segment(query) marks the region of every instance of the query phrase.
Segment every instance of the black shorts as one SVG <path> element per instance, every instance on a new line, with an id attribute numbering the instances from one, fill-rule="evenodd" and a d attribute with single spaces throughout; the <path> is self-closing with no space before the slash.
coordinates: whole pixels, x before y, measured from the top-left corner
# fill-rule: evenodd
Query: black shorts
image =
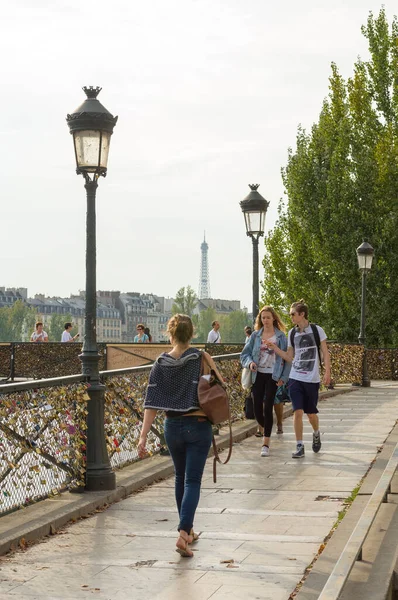
<path id="1" fill-rule="evenodd" d="M 292 403 L 293 411 L 302 410 L 307 414 L 315 414 L 319 412 L 317 408 L 318 398 L 320 383 L 301 382 L 293 379 L 289 379 L 288 384 L 288 388 Z"/>

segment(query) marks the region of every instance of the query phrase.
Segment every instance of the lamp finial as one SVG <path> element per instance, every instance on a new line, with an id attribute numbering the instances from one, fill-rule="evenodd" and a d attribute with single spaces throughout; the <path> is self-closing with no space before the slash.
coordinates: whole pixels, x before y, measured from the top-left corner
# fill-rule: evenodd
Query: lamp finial
<path id="1" fill-rule="evenodd" d="M 91 86 L 87 87 L 86 86 L 82 88 L 85 93 L 86 93 L 87 97 L 88 98 L 92 99 L 96 99 L 98 94 L 99 94 L 102 89 L 102 88 L 98 86 L 96 87 Z"/>

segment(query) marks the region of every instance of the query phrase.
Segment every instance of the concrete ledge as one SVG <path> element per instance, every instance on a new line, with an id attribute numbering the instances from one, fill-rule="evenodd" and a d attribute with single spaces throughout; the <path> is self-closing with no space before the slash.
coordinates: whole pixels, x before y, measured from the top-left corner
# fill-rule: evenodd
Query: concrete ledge
<path id="1" fill-rule="evenodd" d="M 362 561 L 357 561 L 352 570 L 339 600 L 386 600 L 391 589 L 393 576 L 398 553 L 397 539 L 398 531 L 398 519 L 397 504 L 385 504 L 381 506 L 364 545 Z"/>
<path id="2" fill-rule="evenodd" d="M 327 543 L 325 548 L 314 564 L 309 574 L 297 594 L 297 600 L 317 600 L 346 544 L 373 492 L 392 454 L 398 439 L 398 425 L 395 425 L 384 444 L 382 452 L 378 454 L 365 479 L 353 503 Z M 372 529 L 363 548 L 365 554 L 365 548 L 372 547 Z M 362 595 L 357 598 L 373 598 L 373 596 L 365 596 L 362 589 Z M 376 564 L 381 565 L 382 561 L 379 557 Z M 387 544 L 391 545 L 391 539 L 389 535 Z M 346 599 L 352 596 L 345 596 Z M 360 564 L 359 569 L 363 568 Z"/>
<path id="3" fill-rule="evenodd" d="M 74 493 L 65 492 L 56 497 L 43 500 L 24 509 L 11 513 L 0 518 L 0 556 L 17 547 L 23 538 L 25 542 L 35 541 L 43 537 L 54 533 L 69 522 L 75 521 L 109 505 L 125 498 L 134 492 L 157 481 L 170 477 L 174 471 L 172 460 L 168 457 L 157 455 L 116 471 L 117 488 L 111 491 Z M 257 423 L 251 420 L 233 424 L 233 442 L 237 443 L 254 434 L 257 429 Z M 229 446 L 229 433 L 224 427 L 216 437 L 217 449 L 222 450 Z M 355 388 L 340 388 L 320 393 L 320 400 L 344 393 L 355 391 Z M 284 408 L 284 419 L 292 414 L 291 404 L 287 404 Z M 212 447 L 209 456 L 213 454 Z"/>

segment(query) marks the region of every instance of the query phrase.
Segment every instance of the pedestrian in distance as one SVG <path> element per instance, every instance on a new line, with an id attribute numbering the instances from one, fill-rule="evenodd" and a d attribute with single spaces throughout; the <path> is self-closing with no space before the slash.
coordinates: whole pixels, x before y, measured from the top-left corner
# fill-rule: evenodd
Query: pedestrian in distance
<path id="1" fill-rule="evenodd" d="M 273 409 L 277 387 L 287 382 L 291 365 L 274 352 L 269 346 L 270 342 L 281 351 L 287 351 L 287 341 L 285 333 L 285 327 L 279 315 L 271 306 L 266 305 L 260 311 L 257 316 L 254 327 L 255 330 L 243 350 L 240 358 L 242 366 L 248 368 L 252 371 L 252 380 L 253 384 L 252 391 L 255 416 L 259 426 L 263 428 L 263 437 L 261 453 L 261 457 L 269 457 L 270 438 L 273 424 Z"/>
<path id="2" fill-rule="evenodd" d="M 212 324 L 212 328 L 208 334 L 207 343 L 216 343 L 220 344 L 221 342 L 221 335 L 219 329 L 220 329 L 220 325 L 218 321 L 213 321 Z"/>
<path id="3" fill-rule="evenodd" d="M 39 343 L 48 342 L 49 340 L 48 335 L 43 329 L 43 323 L 39 321 L 35 323 L 35 330 L 32 334 L 30 340 L 32 342 Z"/>
<path id="4" fill-rule="evenodd" d="M 147 327 L 145 327 L 144 332 L 147 335 L 148 339 L 148 343 L 151 343 L 152 341 L 152 335 L 150 333 L 150 329 Z"/>
<path id="5" fill-rule="evenodd" d="M 293 327 L 288 334 L 288 351 L 278 348 L 275 344 L 269 343 L 269 347 L 275 351 L 285 361 L 292 363 L 288 386 L 294 413 L 294 428 L 296 440 L 296 449 L 292 454 L 293 458 L 303 458 L 305 454 L 303 435 L 303 414 L 306 413 L 313 430 L 312 450 L 317 454 L 321 448 L 321 437 L 319 427 L 319 420 L 317 407 L 320 383 L 320 368 L 321 360 L 323 356 L 324 368 L 323 383 L 328 386 L 331 380 L 331 370 L 330 357 L 326 341 L 326 335 L 323 328 L 308 321 L 308 306 L 302 298 L 301 301 L 291 304 L 290 313 Z"/>
<path id="6" fill-rule="evenodd" d="M 199 501 L 202 477 L 212 438 L 212 425 L 198 405 L 198 382 L 200 377 L 202 358 L 202 352 L 190 345 L 194 333 L 192 321 L 188 315 L 176 314 L 168 322 L 167 329 L 172 347 L 171 351 L 160 355 L 151 369 L 145 402 L 145 412 L 138 445 L 138 455 L 143 458 L 146 452 L 147 435 L 158 411 L 163 411 L 166 415 L 164 431 L 165 439 L 174 464 L 175 476 L 175 497 L 179 515 L 178 536 L 175 549 L 182 557 L 192 557 L 193 553 L 189 547 L 192 542 L 197 541 L 198 536 L 193 529 L 195 513 Z M 222 382 L 222 378 L 209 354 L 203 353 L 208 363 Z"/>
<path id="7" fill-rule="evenodd" d="M 134 338 L 134 343 L 149 343 L 149 340 L 148 336 L 145 332 L 145 328 L 144 324 L 138 324 L 136 330 L 137 330 L 137 334 Z"/>
<path id="8" fill-rule="evenodd" d="M 246 326 L 244 329 L 245 337 L 245 342 L 243 343 L 247 343 L 250 338 L 250 337 L 252 333 L 252 328 L 250 326 Z"/>
<path id="9" fill-rule="evenodd" d="M 71 333 L 70 333 L 73 328 L 73 327 L 72 323 L 68 322 L 67 321 L 64 325 L 64 331 L 62 334 L 61 338 L 61 342 L 65 343 L 66 342 L 73 342 L 77 340 L 80 334 L 78 333 L 74 336 L 72 337 Z"/>

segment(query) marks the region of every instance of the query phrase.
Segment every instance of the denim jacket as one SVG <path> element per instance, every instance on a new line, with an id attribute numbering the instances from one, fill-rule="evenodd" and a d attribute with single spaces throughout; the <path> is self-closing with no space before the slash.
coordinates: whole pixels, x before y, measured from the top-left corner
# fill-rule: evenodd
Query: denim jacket
<path id="1" fill-rule="evenodd" d="M 258 331 L 254 331 L 250 337 L 241 353 L 240 360 L 243 367 L 249 367 L 252 362 L 259 363 L 260 350 L 263 327 Z M 291 364 L 283 360 L 277 353 L 275 357 L 275 362 L 272 374 L 272 379 L 276 381 L 282 379 L 286 383 L 289 377 L 291 366 Z M 274 328 L 274 333 L 276 337 L 278 347 L 287 352 L 287 339 L 285 334 L 277 328 Z M 254 384 L 257 375 L 257 371 L 251 372 L 252 378 L 252 383 Z"/>

